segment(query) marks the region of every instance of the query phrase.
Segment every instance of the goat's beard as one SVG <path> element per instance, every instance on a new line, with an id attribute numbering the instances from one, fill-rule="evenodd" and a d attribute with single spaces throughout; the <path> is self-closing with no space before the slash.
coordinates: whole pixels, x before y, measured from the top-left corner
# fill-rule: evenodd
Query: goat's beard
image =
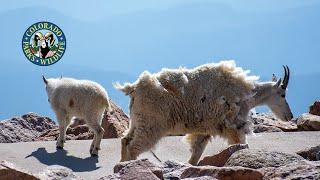
<path id="1" fill-rule="evenodd" d="M 283 112 L 281 111 L 279 107 L 275 106 L 269 106 L 269 107 L 274 115 L 279 119 L 283 121 L 288 121 L 285 116 Z"/>

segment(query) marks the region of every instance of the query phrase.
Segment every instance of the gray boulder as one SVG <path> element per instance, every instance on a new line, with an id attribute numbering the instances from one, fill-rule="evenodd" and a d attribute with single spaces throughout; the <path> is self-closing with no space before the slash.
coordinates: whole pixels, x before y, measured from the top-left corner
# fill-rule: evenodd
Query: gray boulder
<path id="1" fill-rule="evenodd" d="M 51 180 L 63 179 L 66 180 L 79 180 L 83 179 L 73 173 L 72 170 L 65 167 L 60 166 L 56 165 L 53 166 L 50 166 L 44 171 L 38 174 L 38 176 L 40 179 Z"/>
<path id="2" fill-rule="evenodd" d="M 307 113 L 303 113 L 300 117 L 299 116 L 297 121 L 298 129 L 304 131 L 319 131 L 320 129 L 320 116 L 315 115 Z"/>
<path id="3" fill-rule="evenodd" d="M 320 159 L 320 145 L 306 149 L 298 151 L 297 154 L 308 160 L 313 161 L 319 161 Z"/>
<path id="4" fill-rule="evenodd" d="M 320 179 L 320 163 L 318 162 L 303 161 L 300 161 L 296 162 L 290 163 L 284 166 L 276 167 L 263 168 L 264 175 L 264 179 Z"/>
<path id="5" fill-rule="evenodd" d="M 254 133 L 271 132 L 293 132 L 298 131 L 298 129 L 296 123 L 291 121 L 283 121 L 275 117 L 273 113 L 257 113 L 249 116 L 249 120 L 253 123 L 253 129 Z"/>
<path id="6" fill-rule="evenodd" d="M 283 166 L 289 164 L 293 162 L 296 162 L 304 160 L 302 157 L 294 154 L 291 154 L 279 152 L 271 152 L 260 150 L 247 149 L 243 149 L 236 152 L 229 158 L 225 165 L 226 166 L 239 166 L 256 169 L 267 167 L 278 167 Z"/>
<path id="7" fill-rule="evenodd" d="M 47 117 L 40 116 L 34 113 L 30 113 L 23 115 L 20 117 L 15 117 L 11 119 L 0 121 L 0 143 L 7 143 L 22 142 L 35 141 L 37 137 L 49 130 L 57 127 L 54 121 Z"/>

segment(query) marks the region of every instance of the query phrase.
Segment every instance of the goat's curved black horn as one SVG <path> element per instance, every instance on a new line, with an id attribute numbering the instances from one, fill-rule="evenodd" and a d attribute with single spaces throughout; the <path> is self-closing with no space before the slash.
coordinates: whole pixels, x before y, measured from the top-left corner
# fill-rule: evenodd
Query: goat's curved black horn
<path id="1" fill-rule="evenodd" d="M 286 84 L 287 74 L 287 70 L 285 66 L 283 64 L 284 74 L 285 72 L 283 80 L 281 84 L 281 88 L 284 89 L 286 89 Z"/>
<path id="2" fill-rule="evenodd" d="M 287 72 L 287 78 L 286 85 L 287 87 L 289 82 L 290 76 L 290 70 L 288 66 L 286 64 Z"/>
<path id="3" fill-rule="evenodd" d="M 49 83 L 48 82 L 46 78 L 45 79 L 44 75 L 42 75 L 42 78 L 45 84 Z"/>
<path id="4" fill-rule="evenodd" d="M 286 64 L 288 74 L 287 83 L 288 84 L 289 83 L 290 75 L 290 70 L 288 66 Z"/>
<path id="5" fill-rule="evenodd" d="M 285 74 L 282 85 L 281 86 L 282 89 L 286 89 L 288 85 L 290 75 L 290 71 L 287 65 L 285 67 L 283 64 L 283 69 L 284 67 Z"/>

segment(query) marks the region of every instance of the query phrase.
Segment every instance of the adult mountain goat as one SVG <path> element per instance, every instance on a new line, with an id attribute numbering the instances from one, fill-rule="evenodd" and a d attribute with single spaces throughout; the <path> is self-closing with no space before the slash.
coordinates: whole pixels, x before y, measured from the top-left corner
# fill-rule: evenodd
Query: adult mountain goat
<path id="1" fill-rule="evenodd" d="M 293 116 L 285 98 L 286 90 L 289 79 L 289 68 L 285 66 L 285 76 L 282 82 L 281 78 L 276 82 L 258 82 L 258 77 L 254 76 L 248 76 L 249 71 L 245 71 L 235 65 L 235 61 L 223 61 L 216 64 L 207 64 L 191 69 L 164 69 L 158 73 L 152 74 L 146 71 L 142 73 L 137 81 L 133 83 L 127 83 L 122 86 L 118 83 L 113 86 L 122 91 L 131 98 L 129 109 L 130 109 L 131 122 L 129 131 L 122 140 L 121 161 L 131 160 L 136 159 L 139 154 L 152 148 L 160 138 L 169 134 L 187 134 L 187 138 L 191 146 L 191 150 L 192 154 L 189 160 L 189 164 L 196 164 L 201 156 L 207 143 L 212 136 L 220 136 L 227 139 L 229 144 L 242 143 L 246 143 L 246 134 L 251 133 L 250 123 L 247 119 L 249 111 L 254 107 L 260 105 L 266 105 L 281 119 L 286 121 L 291 120 Z"/>
<path id="2" fill-rule="evenodd" d="M 90 147 L 90 154 L 94 156 L 98 154 L 98 150 L 100 150 L 100 143 L 104 133 L 104 130 L 101 125 L 103 114 L 106 108 L 111 113 L 111 109 L 109 99 L 107 93 L 104 88 L 100 85 L 98 83 L 86 80 L 78 80 L 70 78 L 60 78 L 52 79 L 54 78 L 46 79 L 43 75 L 43 80 L 45 84 L 46 90 L 48 96 L 48 100 L 52 108 L 56 115 L 59 124 L 59 128 L 60 134 L 57 140 L 56 146 L 59 150 L 64 147 L 66 132 L 66 130 L 70 124 L 72 118 L 76 117 L 84 120 L 88 126 L 92 129 L 94 133 L 94 137 L 92 143 Z"/>

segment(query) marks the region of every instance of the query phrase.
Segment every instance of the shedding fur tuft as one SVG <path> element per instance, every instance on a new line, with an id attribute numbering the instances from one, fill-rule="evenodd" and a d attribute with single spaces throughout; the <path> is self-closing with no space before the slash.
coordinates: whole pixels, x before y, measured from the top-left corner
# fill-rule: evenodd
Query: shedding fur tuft
<path id="1" fill-rule="evenodd" d="M 118 82 L 117 82 L 113 84 L 114 88 L 115 88 L 125 93 L 125 95 L 128 95 L 133 92 L 135 88 L 134 87 L 131 83 L 124 83 L 124 85 L 122 85 Z"/>

